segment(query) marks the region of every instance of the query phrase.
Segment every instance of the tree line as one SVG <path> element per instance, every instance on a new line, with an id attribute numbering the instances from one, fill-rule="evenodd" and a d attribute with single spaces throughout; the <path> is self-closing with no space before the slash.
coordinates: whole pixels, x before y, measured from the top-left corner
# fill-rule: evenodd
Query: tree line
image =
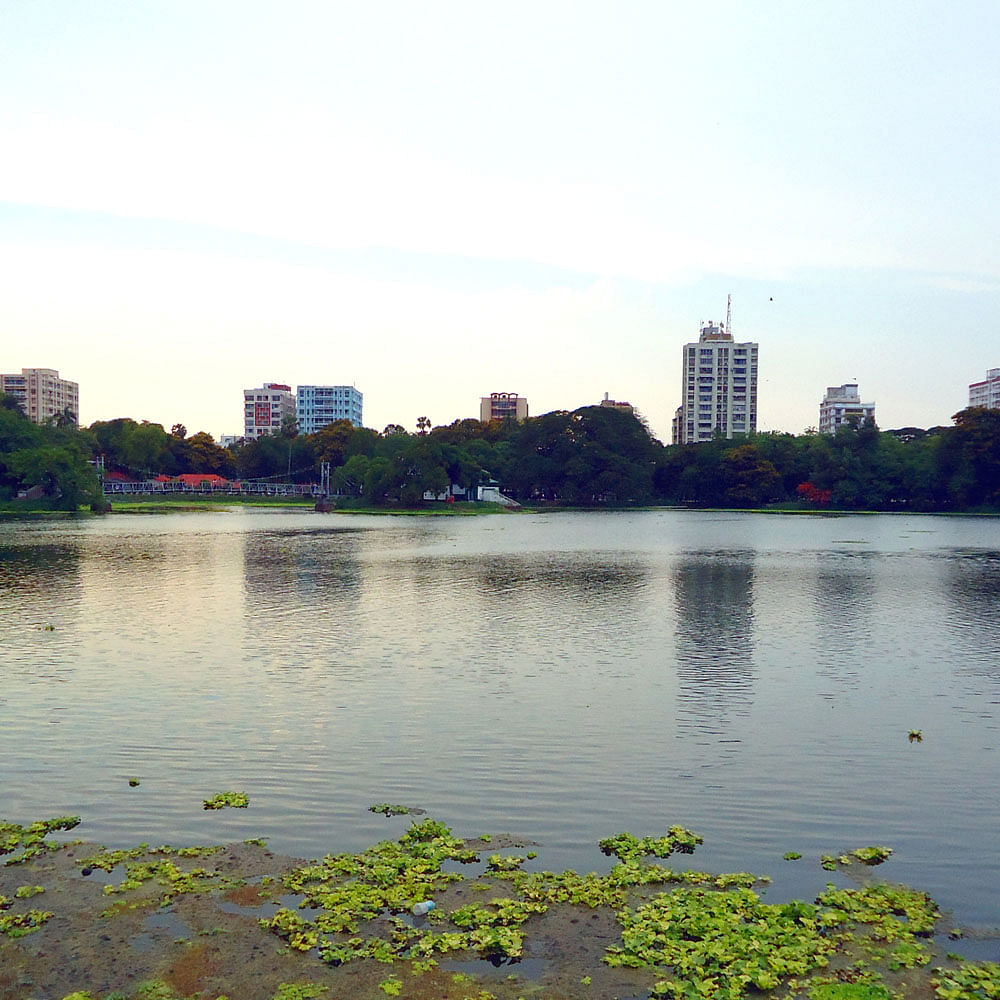
<path id="1" fill-rule="evenodd" d="M 116 472 L 136 480 L 187 473 L 216 474 L 228 479 L 317 482 L 322 463 L 329 463 L 333 491 L 371 505 L 418 506 L 426 492 L 443 495 L 453 483 L 471 492 L 480 484 L 495 483 L 519 502 L 588 506 L 680 505 L 698 507 L 758 507 L 780 505 L 810 508 L 935 511 L 1000 510 L 1000 410 L 969 408 L 956 414 L 950 427 L 881 431 L 872 423 L 844 426 L 835 435 L 764 433 L 683 446 L 664 446 L 634 414 L 598 406 L 549 413 L 521 422 L 466 419 L 431 428 L 426 420 L 415 435 L 392 423 L 380 432 L 339 420 L 307 436 L 288 423 L 281 433 L 222 449 L 207 433 L 126 418 L 96 422 L 83 429 L 55 421 L 43 427 L 30 423 L 9 398 L 0 400 L 0 501 L 39 485 L 53 503 L 69 508 L 99 499 L 99 483 L 91 462 L 102 456 L 106 474 Z"/>

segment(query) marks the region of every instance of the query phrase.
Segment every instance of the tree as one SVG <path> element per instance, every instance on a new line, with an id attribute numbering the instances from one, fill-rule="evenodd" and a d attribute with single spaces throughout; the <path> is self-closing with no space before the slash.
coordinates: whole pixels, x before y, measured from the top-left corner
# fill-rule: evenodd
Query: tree
<path id="1" fill-rule="evenodd" d="M 385 427 L 381 433 L 382 438 L 386 438 L 407 434 L 406 428 L 399 424 L 391 423 Z"/>
<path id="2" fill-rule="evenodd" d="M 423 436 L 427 434 L 431 426 L 431 422 L 427 416 L 419 416 L 416 423 L 417 427 L 417 431 L 419 435 Z"/>
<path id="3" fill-rule="evenodd" d="M 59 509 L 74 511 L 83 503 L 96 503 L 100 498 L 100 488 L 95 472 L 80 453 L 73 448 L 47 445 L 17 451 L 5 456 L 4 460 L 8 470 L 20 478 L 22 487 L 42 486 L 47 496 L 51 498 Z"/>

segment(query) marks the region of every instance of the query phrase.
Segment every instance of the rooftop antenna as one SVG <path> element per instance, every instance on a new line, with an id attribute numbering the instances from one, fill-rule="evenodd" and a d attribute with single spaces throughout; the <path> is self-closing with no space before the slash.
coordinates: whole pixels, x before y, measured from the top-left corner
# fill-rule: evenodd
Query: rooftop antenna
<path id="1" fill-rule="evenodd" d="M 725 330 L 730 336 L 732 335 L 731 324 L 731 292 L 727 297 L 727 309 Z"/>

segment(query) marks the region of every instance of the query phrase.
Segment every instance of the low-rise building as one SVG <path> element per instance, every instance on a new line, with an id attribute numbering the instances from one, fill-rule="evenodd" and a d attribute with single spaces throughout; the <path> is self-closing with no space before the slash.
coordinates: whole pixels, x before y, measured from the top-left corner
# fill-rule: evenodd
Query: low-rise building
<path id="1" fill-rule="evenodd" d="M 299 432 L 305 434 L 315 433 L 323 427 L 337 420 L 349 420 L 354 427 L 362 427 L 363 394 L 353 386 L 340 385 L 334 386 L 301 385 L 297 387 L 296 402 L 296 414 Z"/>
<path id="2" fill-rule="evenodd" d="M 285 420 L 295 418 L 295 399 L 289 385 L 277 383 L 264 383 L 260 388 L 243 389 L 244 401 L 244 438 L 248 441 L 257 439 L 264 436 L 280 433 Z"/>
<path id="3" fill-rule="evenodd" d="M 969 406 L 979 406 L 991 408 L 1000 408 L 1000 368 L 995 368 L 987 371 L 987 376 L 985 380 L 969 384 Z"/>
<path id="4" fill-rule="evenodd" d="M 35 423 L 41 424 L 50 419 L 68 416 L 75 425 L 79 420 L 79 387 L 77 383 L 60 378 L 57 370 L 42 368 L 23 368 L 20 374 L 0 374 L 0 391 L 16 399 L 26 416 Z"/>
<path id="5" fill-rule="evenodd" d="M 634 414 L 634 407 L 629 402 L 612 400 L 609 398 L 609 394 L 606 392 L 599 405 L 602 407 L 611 408 L 631 414 Z"/>
<path id="6" fill-rule="evenodd" d="M 820 405 L 819 426 L 819 433 L 835 434 L 840 427 L 852 423 L 858 426 L 866 422 L 875 422 L 875 402 L 867 403 L 861 401 L 858 385 L 854 382 L 835 387 L 828 387 Z"/>
<path id="7" fill-rule="evenodd" d="M 494 392 L 488 397 L 481 397 L 480 414 L 480 421 L 486 423 L 495 420 L 515 419 L 520 422 L 528 418 L 528 403 L 526 398 L 520 396 L 516 393 Z"/>

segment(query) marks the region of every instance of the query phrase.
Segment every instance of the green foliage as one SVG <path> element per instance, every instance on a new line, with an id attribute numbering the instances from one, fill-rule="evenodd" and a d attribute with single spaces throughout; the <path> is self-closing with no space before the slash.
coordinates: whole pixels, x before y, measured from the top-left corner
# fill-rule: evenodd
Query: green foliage
<path id="1" fill-rule="evenodd" d="M 783 854 L 783 859 L 790 861 L 794 860 L 798 860 L 802 858 L 802 853 L 795 851 L 790 851 Z"/>
<path id="2" fill-rule="evenodd" d="M 80 816 L 65 816 L 37 822 L 25 826 L 0 820 L 0 855 L 13 854 L 5 863 L 10 865 L 27 861 L 43 852 L 57 850 L 59 845 L 46 839 L 50 833 L 60 830 L 71 830 L 80 823 Z"/>
<path id="3" fill-rule="evenodd" d="M 322 994 L 328 991 L 328 987 L 309 983 L 297 984 L 281 983 L 272 1000 L 313 1000 L 322 996 Z"/>
<path id="4" fill-rule="evenodd" d="M 1000 964 L 991 962 L 973 963 L 962 962 L 957 968 L 951 969 L 938 968 L 932 981 L 936 996 L 941 1000 L 996 1000 L 1000 995 Z"/>
<path id="5" fill-rule="evenodd" d="M 809 993 L 809 1000 L 890 1000 L 891 995 L 885 987 L 879 984 L 857 983 L 830 983 L 813 986 Z"/>
<path id="6" fill-rule="evenodd" d="M 206 810 L 217 810 L 229 807 L 232 808 L 246 808 L 250 802 L 247 793 L 241 792 L 228 791 L 219 793 L 208 799 L 204 800 L 203 807 Z"/>
<path id="7" fill-rule="evenodd" d="M 872 866 L 884 863 L 893 852 L 892 848 L 881 846 L 870 846 L 853 850 L 849 853 L 863 863 Z"/>
<path id="8" fill-rule="evenodd" d="M 395 805 L 387 803 L 378 803 L 368 807 L 368 811 L 375 813 L 380 813 L 386 816 L 396 816 L 409 814 L 410 810 L 408 807 L 401 805 Z"/>

